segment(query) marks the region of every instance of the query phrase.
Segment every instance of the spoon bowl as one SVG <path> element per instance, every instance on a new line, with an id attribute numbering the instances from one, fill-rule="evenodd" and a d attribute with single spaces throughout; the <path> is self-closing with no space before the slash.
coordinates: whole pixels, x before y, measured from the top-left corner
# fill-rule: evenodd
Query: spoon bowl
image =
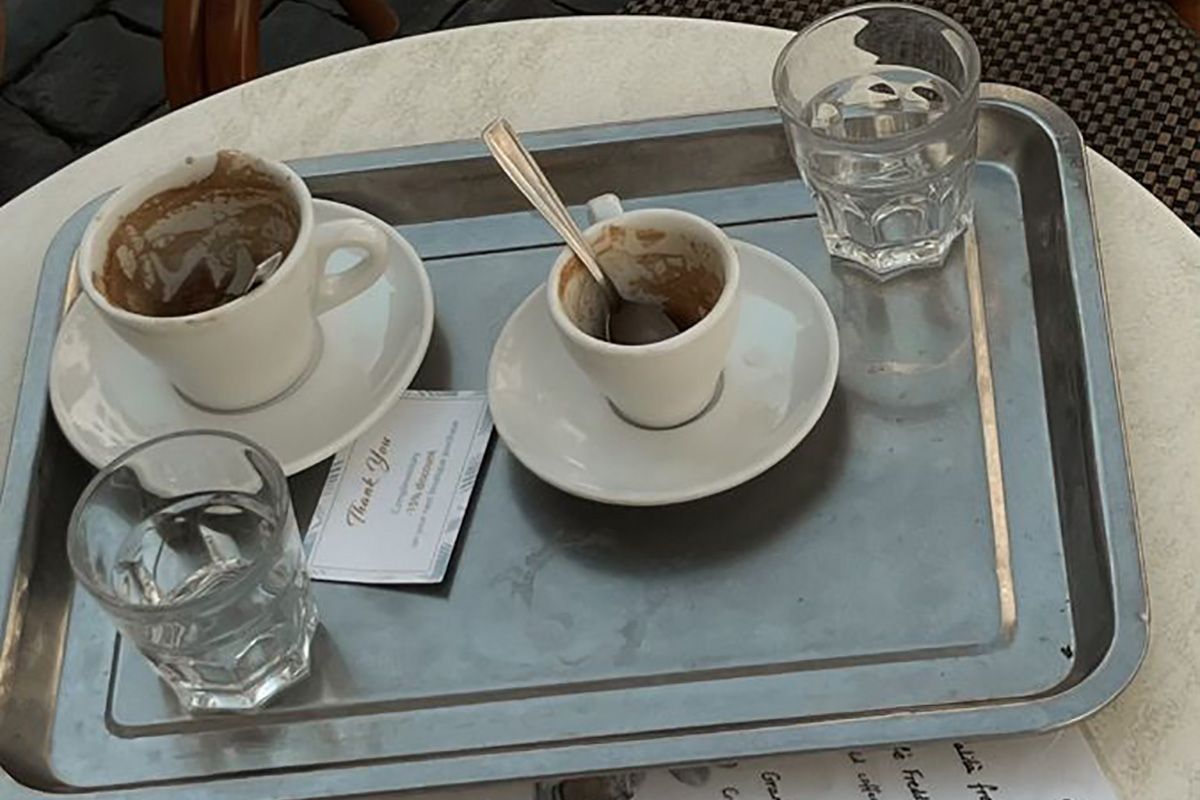
<path id="1" fill-rule="evenodd" d="M 266 281 L 277 271 L 283 260 L 283 252 L 276 252 L 259 264 L 252 270 L 243 270 L 236 274 L 225 291 L 226 295 L 230 297 L 238 297 L 247 293 L 257 285 Z"/>

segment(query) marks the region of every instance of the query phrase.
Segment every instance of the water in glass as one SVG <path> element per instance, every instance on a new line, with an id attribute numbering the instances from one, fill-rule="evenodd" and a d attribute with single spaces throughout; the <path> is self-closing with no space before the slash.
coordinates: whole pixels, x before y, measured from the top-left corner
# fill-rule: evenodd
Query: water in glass
<path id="1" fill-rule="evenodd" d="M 878 277 L 890 277 L 911 267 L 941 264 L 953 242 L 970 224 L 972 211 L 971 184 L 976 148 L 980 55 L 970 36 L 960 25 L 934 10 L 900 3 L 876 3 L 844 9 L 819 19 L 795 37 L 779 56 L 772 82 L 796 163 L 813 194 L 829 253 L 863 266 Z"/>
<path id="2" fill-rule="evenodd" d="M 208 470 L 196 444 L 168 440 L 160 457 L 135 451 L 104 472 L 85 493 L 73 520 L 69 547 L 76 573 L 114 619 L 125 636 L 142 652 L 190 710 L 247 710 L 257 708 L 280 691 L 308 674 L 310 642 L 316 625 L 316 615 L 296 524 L 281 472 L 266 454 L 234 441 L 241 451 L 220 452 Z M 198 459 L 173 474 L 163 468 L 188 455 Z"/>
<path id="3" fill-rule="evenodd" d="M 911 265 L 940 261 L 953 241 L 966 229 L 971 219 L 970 185 L 975 145 L 975 125 L 926 136 L 927 130 L 961 102 L 959 92 L 952 84 L 924 70 L 902 67 L 876 71 L 839 81 L 816 94 L 805 110 L 807 126 L 792 132 L 796 158 L 815 197 L 830 254 L 860 262 L 871 262 L 884 274 Z"/>

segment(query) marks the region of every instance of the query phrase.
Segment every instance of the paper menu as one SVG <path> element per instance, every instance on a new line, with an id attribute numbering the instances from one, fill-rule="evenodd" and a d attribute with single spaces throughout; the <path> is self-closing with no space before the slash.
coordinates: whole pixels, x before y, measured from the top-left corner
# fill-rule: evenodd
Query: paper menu
<path id="1" fill-rule="evenodd" d="M 785 800 L 1118 800 L 1079 728 L 1075 727 L 1047 735 L 972 742 L 941 742 L 879 749 L 845 750 L 802 755 L 752 759 L 732 764 L 633 773 L 542 788 L 540 800 Z"/>
<path id="2" fill-rule="evenodd" d="M 362 583 L 439 583 L 445 576 L 493 428 L 484 393 L 409 391 L 379 421 L 335 457 L 307 534 L 310 573 L 314 579 Z"/>

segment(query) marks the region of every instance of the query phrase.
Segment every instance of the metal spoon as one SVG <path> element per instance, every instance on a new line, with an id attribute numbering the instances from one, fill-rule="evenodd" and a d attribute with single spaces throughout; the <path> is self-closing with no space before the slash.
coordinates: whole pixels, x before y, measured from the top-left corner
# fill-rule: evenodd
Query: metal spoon
<path id="1" fill-rule="evenodd" d="M 236 297 L 246 293 L 255 286 L 269 279 L 279 267 L 283 259 L 283 252 L 276 252 L 255 267 L 253 271 L 246 271 L 236 274 L 225 291 L 227 296 Z"/>
<path id="2" fill-rule="evenodd" d="M 608 309 L 607 338 L 613 343 L 630 345 L 647 344 L 663 340 L 679 333 L 679 328 L 659 305 L 632 300 L 622 297 L 600 266 L 593 251 L 558 195 L 505 119 L 501 118 L 489 124 L 481 135 L 498 164 L 534 207 L 559 234 L 596 281 L 604 295 Z"/>

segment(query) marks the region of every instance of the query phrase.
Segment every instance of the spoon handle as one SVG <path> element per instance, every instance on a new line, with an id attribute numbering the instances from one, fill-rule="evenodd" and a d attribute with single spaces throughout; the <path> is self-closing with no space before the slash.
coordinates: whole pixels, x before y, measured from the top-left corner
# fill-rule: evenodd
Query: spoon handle
<path id="1" fill-rule="evenodd" d="M 615 309 L 621 302 L 613 286 L 599 265 L 590 246 L 560 198 L 506 119 L 500 117 L 488 125 L 481 135 L 496 161 L 521 192 L 562 237 L 579 260 L 583 263 L 602 290 L 610 307 Z"/>

